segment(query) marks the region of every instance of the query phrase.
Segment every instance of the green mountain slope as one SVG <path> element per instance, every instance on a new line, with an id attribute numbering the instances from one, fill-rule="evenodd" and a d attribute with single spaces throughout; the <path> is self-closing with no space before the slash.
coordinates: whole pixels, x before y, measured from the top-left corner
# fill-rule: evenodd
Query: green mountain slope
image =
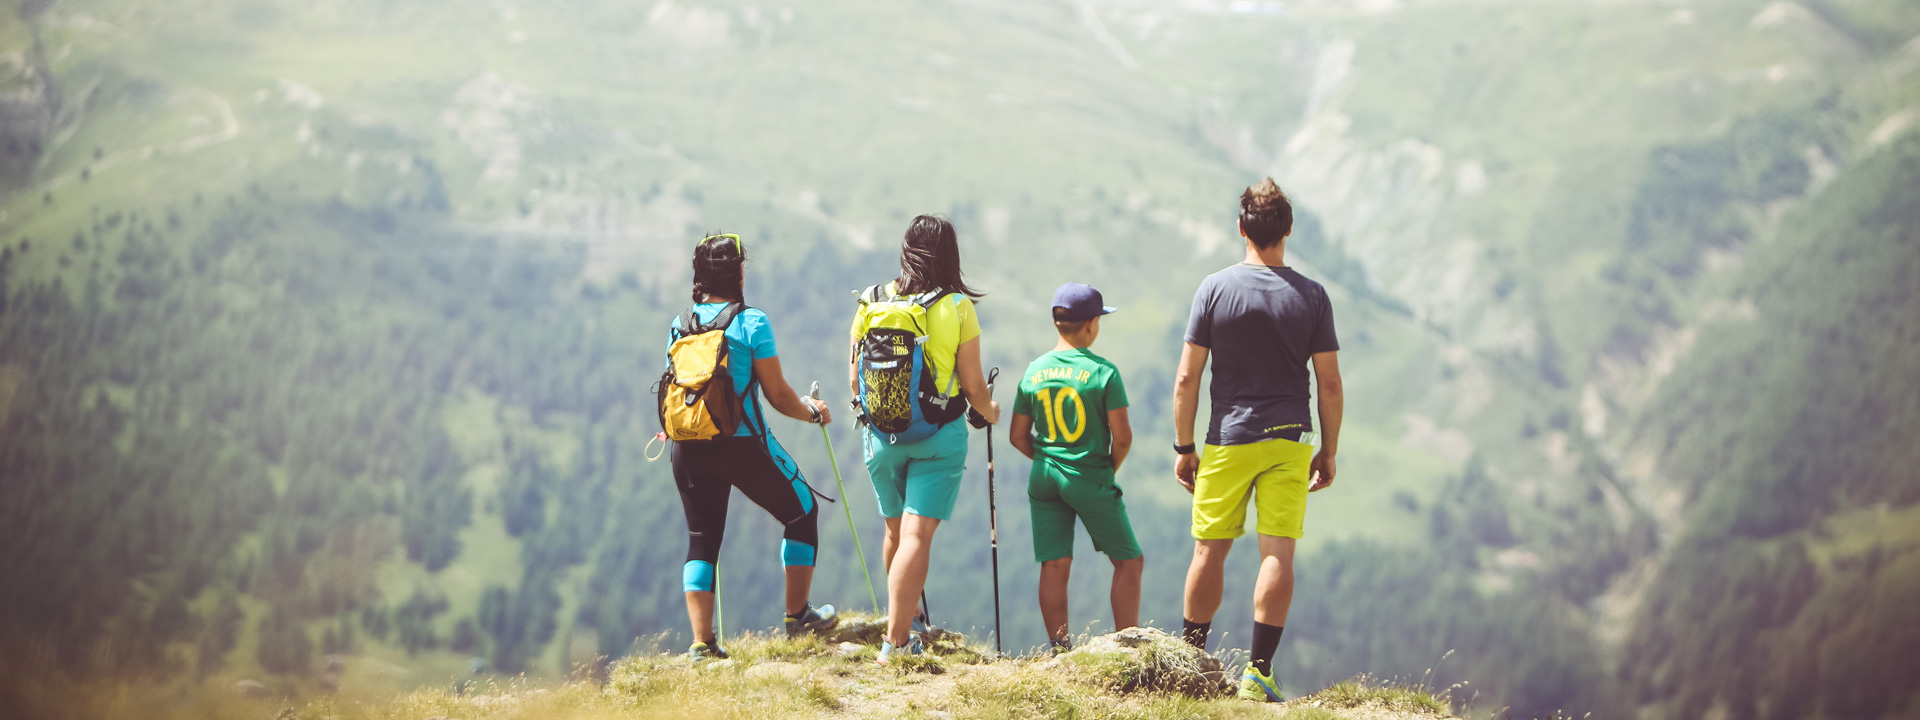
<path id="1" fill-rule="evenodd" d="M 1920 12 L 1873 3 L 1304 3 L 1295 5 L 1094 3 L 562 4 L 67 1 L 21 3 L 1 22 L 0 435 L 1 649 L 73 671 L 302 678 L 320 653 L 353 653 L 391 664 L 395 687 L 442 680 L 482 657 L 493 670 L 552 674 L 685 625 L 677 581 L 684 531 L 664 463 L 645 459 L 661 330 L 686 301 L 688 247 L 705 230 L 741 231 L 750 246 L 748 301 L 773 314 L 789 379 L 840 385 L 850 290 L 892 277 L 896 234 L 917 212 L 945 212 L 959 226 L 994 365 L 1015 369 L 1052 343 L 1044 307 L 1059 282 L 1092 282 L 1122 309 L 1096 347 L 1126 373 L 1143 450 L 1121 479 L 1149 556 L 1145 618 L 1176 622 L 1187 548 L 1187 497 L 1168 479 L 1169 381 L 1192 288 L 1239 255 L 1231 226 L 1238 187 L 1273 174 L 1302 211 L 1290 259 L 1333 292 L 1350 398 L 1341 484 L 1314 498 L 1281 678 L 1301 690 L 1367 672 L 1478 688 L 1477 706 L 1606 714 L 1894 717 L 1915 705 L 1881 663 L 1904 646 L 1910 566 L 1914 406 L 1912 201 Z M 960 629 L 991 630 L 983 440 L 978 440 L 961 508 L 942 533 L 929 592 L 937 620 Z M 730 629 L 771 627 L 779 583 L 773 523 L 737 508 L 724 557 Z M 1007 646 L 1039 642 L 1022 486 L 1026 468 L 999 439 L 997 453 Z M 817 599 L 859 608 L 867 594 L 837 507 L 825 509 Z M 872 566 L 881 529 L 845 423 L 833 438 Z M 810 427 L 774 426 L 818 488 L 841 495 Z M 1105 572 L 1083 570 L 1073 584 L 1075 622 L 1102 625 Z M 1217 621 L 1234 647 L 1251 611 L 1231 601 Z M 1736 673 L 1750 657 L 1770 658 L 1775 675 Z M 1251 575 L 1229 577 L 1229 598 L 1250 593 Z"/>

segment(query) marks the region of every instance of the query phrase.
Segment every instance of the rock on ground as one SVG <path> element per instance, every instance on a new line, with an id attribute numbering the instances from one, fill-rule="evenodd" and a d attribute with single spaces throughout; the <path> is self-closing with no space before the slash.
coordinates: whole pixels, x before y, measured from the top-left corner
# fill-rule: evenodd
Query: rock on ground
<path id="1" fill-rule="evenodd" d="M 1226 696 L 1233 689 L 1220 661 L 1171 634 L 1158 629 L 1136 627 L 1097 637 L 1049 662 L 1118 692 L 1149 690 L 1178 693 L 1202 699 Z"/>

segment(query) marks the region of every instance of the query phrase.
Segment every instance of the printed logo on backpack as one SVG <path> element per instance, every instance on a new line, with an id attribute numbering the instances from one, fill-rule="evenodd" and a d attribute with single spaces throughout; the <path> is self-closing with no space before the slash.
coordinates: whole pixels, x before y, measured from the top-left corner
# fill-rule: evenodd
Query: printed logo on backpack
<path id="1" fill-rule="evenodd" d="M 879 284 L 860 292 L 859 298 L 868 325 L 856 347 L 855 356 L 859 381 L 859 402 L 866 424 L 887 436 L 890 442 L 914 442 L 930 436 L 939 428 L 963 415 L 967 405 L 958 395 L 957 373 L 953 373 L 946 388 L 939 387 L 924 349 L 931 333 L 930 307 L 949 294 L 939 289 L 905 297 L 893 295 Z"/>

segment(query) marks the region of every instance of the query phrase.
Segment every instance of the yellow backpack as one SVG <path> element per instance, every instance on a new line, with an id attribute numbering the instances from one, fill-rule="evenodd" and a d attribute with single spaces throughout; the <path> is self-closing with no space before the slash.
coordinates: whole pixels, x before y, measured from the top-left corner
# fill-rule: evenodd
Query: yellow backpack
<path id="1" fill-rule="evenodd" d="M 723 308 L 710 323 L 701 323 L 692 307 L 682 316 L 668 353 L 668 367 L 657 386 L 661 426 L 668 439 L 678 442 L 697 441 L 733 436 L 744 416 L 742 397 L 733 388 L 725 329 L 746 306 L 735 301 Z M 753 391 L 750 381 L 748 395 Z"/>

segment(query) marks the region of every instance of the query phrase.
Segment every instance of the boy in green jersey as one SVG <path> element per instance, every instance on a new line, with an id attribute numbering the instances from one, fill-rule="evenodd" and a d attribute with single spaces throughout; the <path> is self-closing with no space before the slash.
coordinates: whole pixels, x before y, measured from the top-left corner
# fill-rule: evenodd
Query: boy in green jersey
<path id="1" fill-rule="evenodd" d="M 1019 384 L 1009 436 L 1014 447 L 1033 461 L 1028 488 L 1036 560 L 1041 563 L 1039 603 L 1052 647 L 1057 651 L 1069 648 L 1067 588 L 1073 551 L 1075 517 L 1084 522 L 1096 550 L 1107 554 L 1114 566 L 1111 600 L 1116 630 L 1137 626 L 1144 558 L 1133 532 L 1115 476 L 1130 448 L 1132 437 L 1127 415 L 1128 399 L 1117 367 L 1088 348 L 1099 335 L 1100 317 L 1116 309 L 1104 306 L 1098 289 L 1070 282 L 1056 291 L 1052 312 L 1060 340 L 1055 349 L 1032 362 Z"/>

